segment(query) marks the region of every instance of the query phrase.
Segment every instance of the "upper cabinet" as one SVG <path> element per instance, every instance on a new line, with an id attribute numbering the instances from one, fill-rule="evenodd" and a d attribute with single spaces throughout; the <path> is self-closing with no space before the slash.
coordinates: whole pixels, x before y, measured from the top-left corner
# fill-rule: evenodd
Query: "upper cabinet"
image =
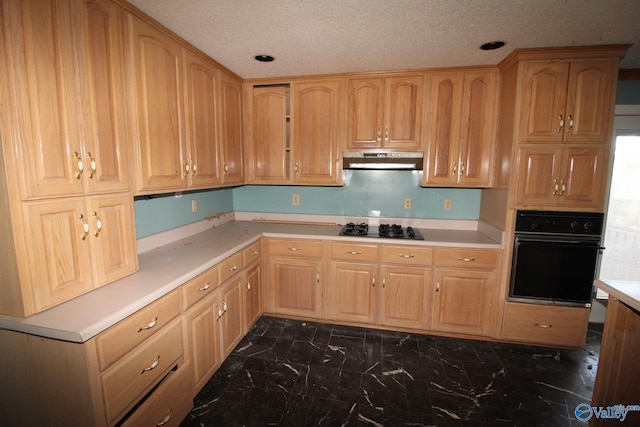
<path id="1" fill-rule="evenodd" d="M 6 246 L 0 258 L 3 281 L 0 290 L 0 312 L 18 316 L 29 316 L 135 272 L 137 268 L 133 199 L 129 191 L 128 158 L 124 77 L 122 8 L 108 0 L 67 0 L 33 1 L 2 2 L 2 66 L 0 79 L 3 83 L 0 133 L 3 151 L 0 182 L 0 215 L 7 219 L 0 227 Z"/>
<path id="2" fill-rule="evenodd" d="M 377 78 L 355 78 L 349 79 L 349 103 L 347 149 L 351 150 L 374 149 L 384 148 L 409 151 L 420 151 L 422 147 L 422 136 L 423 74 L 408 74 Z"/>
<path id="3" fill-rule="evenodd" d="M 184 126 L 183 97 L 183 63 L 181 46 L 176 41 L 154 27 L 128 13 L 127 19 L 129 38 L 127 46 L 134 101 L 134 141 L 136 146 L 137 192 L 148 192 L 183 188 L 190 171 L 190 166 L 186 153 L 186 140 Z"/>
<path id="4" fill-rule="evenodd" d="M 427 74 L 431 89 L 429 98 L 431 102 L 428 124 L 428 150 L 423 179 L 423 186 L 446 186 L 487 187 L 491 185 L 496 133 L 498 106 L 499 76 L 497 70 L 453 72 Z"/>
<path id="5" fill-rule="evenodd" d="M 221 115 L 220 113 L 222 136 L 221 134 L 222 161 L 223 177 L 222 181 L 224 185 L 244 184 L 245 180 L 244 168 L 243 133 L 243 127 L 242 82 L 221 71 L 220 75 L 221 85 Z"/>
<path id="6" fill-rule="evenodd" d="M 130 14 L 127 18 L 128 30 L 127 52 L 129 59 L 132 92 L 134 139 L 136 150 L 136 193 L 168 192 L 185 189 L 208 188 L 222 185 L 242 184 L 244 180 L 242 165 L 242 122 L 241 83 L 218 69 L 212 61 L 184 46 L 161 30 Z"/>
<path id="7" fill-rule="evenodd" d="M 6 144 L 13 143 L 14 149 L 5 151 L 13 156 L 17 173 L 13 176 L 21 180 L 21 195 L 23 199 L 101 192 L 126 191 L 129 187 L 127 171 L 128 152 L 125 141 L 121 12 L 120 7 L 108 1 L 93 0 L 89 1 L 44 1 L 40 2 L 14 1 L 2 3 L 6 35 L 3 45 L 7 47 L 6 73 L 11 82 L 10 95 L 13 107 L 12 132 L 3 138 Z"/>
<path id="8" fill-rule="evenodd" d="M 247 164 L 248 182 L 260 184 L 319 185 L 338 185 L 342 183 L 339 143 L 343 138 L 344 128 L 342 119 L 345 109 L 343 92 L 345 83 L 341 78 L 336 80 L 296 81 L 286 84 L 259 86 L 248 86 L 246 94 L 249 154 Z"/>
<path id="9" fill-rule="evenodd" d="M 609 138 L 609 126 L 615 92 L 615 83 L 617 79 L 618 59 L 609 60 L 577 60 L 569 62 L 546 61 L 526 63 L 523 67 L 523 83 L 521 107 L 521 119 L 519 129 L 519 141 L 523 143 L 561 143 L 604 142 Z"/>
<path id="10" fill-rule="evenodd" d="M 206 59 L 190 51 L 183 49 L 185 75 L 185 109 L 187 146 L 188 150 L 183 173 L 188 178 L 190 187 L 212 187 L 220 184 L 222 180 L 219 157 L 219 136 L 218 127 L 219 123 L 217 114 L 219 97 L 218 92 L 220 88 L 218 70 Z"/>

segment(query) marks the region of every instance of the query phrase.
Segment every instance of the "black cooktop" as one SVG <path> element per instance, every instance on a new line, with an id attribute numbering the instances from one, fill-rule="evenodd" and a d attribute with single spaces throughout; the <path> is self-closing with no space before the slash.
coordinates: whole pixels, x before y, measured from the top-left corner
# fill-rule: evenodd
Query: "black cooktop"
<path id="1" fill-rule="evenodd" d="M 412 227 L 403 227 L 397 224 L 381 224 L 377 227 L 369 227 L 369 225 L 365 223 L 346 223 L 343 227 L 339 235 L 344 236 L 383 238 L 404 239 L 413 240 L 424 240 L 424 239 L 419 230 Z"/>

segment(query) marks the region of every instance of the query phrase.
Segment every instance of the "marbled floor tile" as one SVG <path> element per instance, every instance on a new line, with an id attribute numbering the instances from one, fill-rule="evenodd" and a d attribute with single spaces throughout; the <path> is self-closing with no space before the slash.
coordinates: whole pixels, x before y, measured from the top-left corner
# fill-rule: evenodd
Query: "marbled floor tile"
<path id="1" fill-rule="evenodd" d="M 590 400 L 594 385 L 602 328 L 589 329 L 586 348 L 573 351 L 569 350 L 446 338 L 263 317 L 253 327 L 194 400 L 194 409 L 183 422 L 183 426 L 438 426 L 579 426 L 573 412 L 577 404 Z"/>

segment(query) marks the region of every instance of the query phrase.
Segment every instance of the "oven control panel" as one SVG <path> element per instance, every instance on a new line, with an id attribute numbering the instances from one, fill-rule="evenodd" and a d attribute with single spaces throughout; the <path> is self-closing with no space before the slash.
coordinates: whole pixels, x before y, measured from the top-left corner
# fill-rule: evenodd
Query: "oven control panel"
<path id="1" fill-rule="evenodd" d="M 591 212 L 571 212 L 549 211 L 534 211 L 518 210 L 516 216 L 516 222 L 515 231 L 519 232 L 586 235 L 599 236 L 602 234 L 604 218 L 603 213 Z"/>

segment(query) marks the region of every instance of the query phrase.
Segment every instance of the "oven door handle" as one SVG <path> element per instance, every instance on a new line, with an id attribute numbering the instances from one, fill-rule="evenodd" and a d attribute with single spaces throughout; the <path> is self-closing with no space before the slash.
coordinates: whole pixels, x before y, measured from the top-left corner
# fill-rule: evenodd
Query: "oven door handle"
<path id="1" fill-rule="evenodd" d="M 515 243 L 531 243 L 554 244 L 564 244 L 573 245 L 592 246 L 598 249 L 604 250 L 605 248 L 597 241 L 585 239 L 576 239 L 574 240 L 548 237 L 550 238 L 515 237 Z"/>

